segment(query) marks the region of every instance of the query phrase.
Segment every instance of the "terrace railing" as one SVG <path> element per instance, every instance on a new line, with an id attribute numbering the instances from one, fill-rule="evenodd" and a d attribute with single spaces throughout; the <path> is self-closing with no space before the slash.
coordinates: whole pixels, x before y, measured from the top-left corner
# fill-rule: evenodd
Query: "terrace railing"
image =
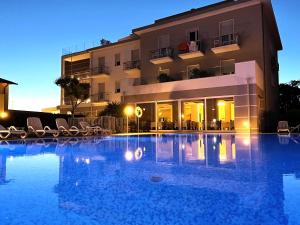
<path id="1" fill-rule="evenodd" d="M 150 51 L 150 59 L 156 59 L 166 57 L 173 57 L 174 49 L 170 47 L 165 47 L 167 48 L 161 48 L 156 50 Z"/>
<path id="2" fill-rule="evenodd" d="M 123 66 L 123 70 L 139 69 L 140 69 L 140 60 L 133 60 L 135 61 L 130 61 L 124 62 Z"/>
<path id="3" fill-rule="evenodd" d="M 213 39 L 213 46 L 214 48 L 228 45 L 235 44 L 239 44 L 239 35 L 237 34 L 231 33 L 233 34 L 230 34 L 219 36 Z"/>

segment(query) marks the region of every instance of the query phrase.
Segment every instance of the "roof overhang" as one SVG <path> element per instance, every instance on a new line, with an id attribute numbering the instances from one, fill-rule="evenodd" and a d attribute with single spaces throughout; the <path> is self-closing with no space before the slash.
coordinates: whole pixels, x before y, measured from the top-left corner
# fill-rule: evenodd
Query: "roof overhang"
<path id="1" fill-rule="evenodd" d="M 10 85 L 19 85 L 17 83 L 7 80 L 0 78 L 0 83 L 2 83 Z"/>

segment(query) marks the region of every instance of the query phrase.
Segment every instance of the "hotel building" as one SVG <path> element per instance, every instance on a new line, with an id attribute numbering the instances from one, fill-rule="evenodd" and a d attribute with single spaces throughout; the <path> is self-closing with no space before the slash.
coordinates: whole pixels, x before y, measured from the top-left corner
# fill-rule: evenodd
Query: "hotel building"
<path id="1" fill-rule="evenodd" d="M 0 78 L 0 119 L 4 119 L 7 115 L 8 106 L 9 98 L 9 85 L 16 85 L 16 83 Z"/>
<path id="2" fill-rule="evenodd" d="M 91 86 L 90 97 L 80 108 L 78 112 L 90 116 L 96 116 L 105 106 L 109 102 L 115 101 L 138 106 L 144 109 L 144 114 L 140 120 L 143 127 L 154 130 L 200 130 L 206 131 L 215 130 L 245 132 L 257 132 L 271 129 L 277 124 L 278 90 L 278 73 L 279 69 L 277 52 L 282 49 L 281 40 L 270 0 L 228 0 L 218 3 L 157 20 L 152 24 L 132 30 L 131 35 L 116 42 L 107 44 L 62 56 L 62 77 L 67 76 L 77 77 L 83 82 L 89 82 Z M 67 112 L 70 108 L 62 90 L 60 112 Z"/>

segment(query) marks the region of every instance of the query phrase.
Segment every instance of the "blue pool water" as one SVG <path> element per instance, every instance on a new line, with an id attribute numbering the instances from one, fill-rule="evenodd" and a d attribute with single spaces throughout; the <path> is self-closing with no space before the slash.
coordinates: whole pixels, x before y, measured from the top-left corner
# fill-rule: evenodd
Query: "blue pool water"
<path id="1" fill-rule="evenodd" d="M 123 137 L 31 140 L 25 142 L 13 141 L 0 143 L 0 225 L 72 225 L 114 225 L 118 224 L 125 225 L 213 225 L 217 224 L 236 225 L 270 225 L 285 224 L 296 225 L 300 223 L 300 136 L 254 135 L 233 135 L 229 134 L 213 135 L 179 134 L 181 135 L 156 135 Z"/>

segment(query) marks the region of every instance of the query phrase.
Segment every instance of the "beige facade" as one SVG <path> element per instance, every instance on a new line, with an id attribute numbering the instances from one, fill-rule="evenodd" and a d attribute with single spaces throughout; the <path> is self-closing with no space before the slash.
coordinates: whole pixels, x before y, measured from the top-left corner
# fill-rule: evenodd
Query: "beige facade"
<path id="1" fill-rule="evenodd" d="M 5 118 L 7 115 L 6 111 L 8 110 L 9 92 L 9 85 L 13 84 L 17 84 L 16 83 L 0 78 L 0 118 Z"/>
<path id="2" fill-rule="evenodd" d="M 133 34 L 128 38 L 115 43 L 62 57 L 62 74 L 66 75 L 66 71 L 72 75 L 76 74 L 72 70 L 81 67 L 75 64 L 81 60 L 86 67 L 87 75 L 79 75 L 84 82 L 91 82 L 91 101 L 81 106 L 85 111 L 90 107 L 90 113 L 96 115 L 92 108 L 100 111 L 108 101 L 118 101 L 137 105 L 143 107 L 145 116 L 141 120 L 142 124 L 150 129 L 160 130 L 177 129 L 200 130 L 216 130 L 244 132 L 256 132 L 271 129 L 276 123 L 278 100 L 277 92 L 278 88 L 278 62 L 277 51 L 282 49 L 279 33 L 270 0 L 242 0 L 238 1 L 226 1 L 161 19 L 150 25 L 132 30 Z M 106 97 L 103 102 L 92 98 L 98 95 L 100 88 Z M 105 66 L 101 74 L 93 74 L 93 68 L 97 68 Z M 121 66 L 116 66 L 116 58 L 120 60 Z M 71 73 L 69 64 L 65 62 L 72 60 Z M 115 92 L 116 87 L 120 88 L 120 93 Z M 62 102 L 62 107 L 68 108 Z"/>

